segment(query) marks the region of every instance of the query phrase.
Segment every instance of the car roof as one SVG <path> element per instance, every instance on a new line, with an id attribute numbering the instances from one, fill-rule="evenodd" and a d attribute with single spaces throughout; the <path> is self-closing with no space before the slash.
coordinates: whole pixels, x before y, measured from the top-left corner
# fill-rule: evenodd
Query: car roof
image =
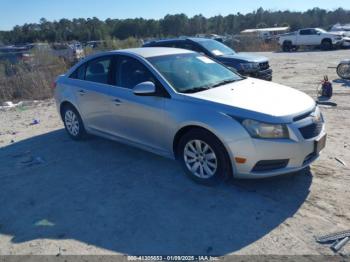
<path id="1" fill-rule="evenodd" d="M 195 42 L 210 41 L 215 41 L 214 39 L 208 38 L 194 37 L 189 37 L 191 38 L 186 38 L 188 39 Z"/>
<path id="2" fill-rule="evenodd" d="M 80 66 L 88 61 L 99 58 L 103 56 L 114 55 L 134 55 L 146 58 L 161 56 L 181 54 L 195 53 L 195 52 L 188 50 L 176 48 L 160 47 L 143 47 L 139 48 L 135 48 L 116 50 L 101 52 L 90 55 L 86 57 L 79 62 L 77 63 L 67 71 L 66 75 L 69 75 L 76 70 Z"/>
<path id="3" fill-rule="evenodd" d="M 146 58 L 154 57 L 158 56 L 173 55 L 180 54 L 193 53 L 193 51 L 182 49 L 175 48 L 161 47 L 143 47 L 141 48 L 135 48 L 120 50 L 111 51 L 112 53 L 121 54 L 125 53 L 126 54 L 133 54 Z"/>
<path id="4" fill-rule="evenodd" d="M 144 46 L 161 43 L 166 43 L 179 42 L 183 42 L 187 40 L 187 38 L 167 38 L 169 39 L 165 39 L 153 40 L 144 44 Z"/>
<path id="5" fill-rule="evenodd" d="M 200 37 L 188 37 L 184 38 L 178 38 L 166 39 L 154 40 L 150 42 L 144 44 L 146 45 L 143 46 L 153 45 L 151 44 L 156 44 L 178 42 L 184 42 L 188 40 L 196 42 L 206 41 L 210 40 L 214 40 L 213 39 Z"/>

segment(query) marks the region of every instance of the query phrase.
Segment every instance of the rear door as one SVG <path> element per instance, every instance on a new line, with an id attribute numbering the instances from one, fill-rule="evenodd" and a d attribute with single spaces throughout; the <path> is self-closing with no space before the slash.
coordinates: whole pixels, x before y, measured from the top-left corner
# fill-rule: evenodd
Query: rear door
<path id="1" fill-rule="evenodd" d="M 319 41 L 319 36 L 317 35 L 317 31 L 314 29 L 301 29 L 297 38 L 297 45 L 316 45 L 320 44 Z"/>
<path id="2" fill-rule="evenodd" d="M 84 123 L 87 128 L 105 133 L 111 133 L 109 122 L 112 114 L 111 105 L 111 99 L 114 87 L 111 83 L 112 83 L 111 73 L 113 65 L 113 56 L 103 56 L 98 58 L 91 60 L 84 64 L 76 71 L 80 78 L 75 85 L 76 87 L 76 94 L 80 112 Z"/>

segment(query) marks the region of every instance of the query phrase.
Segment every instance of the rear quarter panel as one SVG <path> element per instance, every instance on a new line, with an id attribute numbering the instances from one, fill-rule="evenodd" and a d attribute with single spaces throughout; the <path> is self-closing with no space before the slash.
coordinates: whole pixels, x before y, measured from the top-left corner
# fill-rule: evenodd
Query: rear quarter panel
<path id="1" fill-rule="evenodd" d="M 56 87 L 54 93 L 54 97 L 55 99 L 58 112 L 60 115 L 60 108 L 62 104 L 62 103 L 67 102 L 71 103 L 79 112 L 79 107 L 76 95 L 76 91 L 77 87 L 71 82 L 74 80 L 69 79 L 66 75 L 62 75 L 57 78 L 56 83 Z"/>

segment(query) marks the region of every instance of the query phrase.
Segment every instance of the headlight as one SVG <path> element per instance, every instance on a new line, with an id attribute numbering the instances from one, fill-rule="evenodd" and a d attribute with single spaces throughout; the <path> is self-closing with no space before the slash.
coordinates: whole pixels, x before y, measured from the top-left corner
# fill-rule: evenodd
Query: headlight
<path id="1" fill-rule="evenodd" d="M 314 123 L 324 122 L 324 119 L 322 114 L 319 108 L 320 107 L 317 107 L 314 112 L 311 113 L 311 115 L 313 119 L 312 119 Z"/>
<path id="2" fill-rule="evenodd" d="M 254 70 L 259 68 L 259 63 L 242 63 L 240 64 L 242 69 L 245 70 Z"/>
<path id="3" fill-rule="evenodd" d="M 286 125 L 280 124 L 272 124 L 260 122 L 255 120 L 247 119 L 242 122 L 242 124 L 251 136 L 255 138 L 289 138 L 289 134 L 288 129 Z"/>

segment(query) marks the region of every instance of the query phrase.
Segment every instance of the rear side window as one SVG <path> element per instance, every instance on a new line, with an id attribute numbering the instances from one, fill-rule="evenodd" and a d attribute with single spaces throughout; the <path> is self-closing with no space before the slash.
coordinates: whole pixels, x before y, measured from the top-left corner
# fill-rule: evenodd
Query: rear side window
<path id="1" fill-rule="evenodd" d="M 111 65 L 111 57 L 103 57 L 88 62 L 88 64 L 85 71 L 85 80 L 98 83 L 107 84 L 110 82 L 109 79 L 109 73 Z"/>
<path id="2" fill-rule="evenodd" d="M 70 78 L 82 80 L 86 79 L 85 78 L 85 74 L 86 64 L 84 64 L 82 65 L 75 70 L 70 76 Z"/>
<path id="3" fill-rule="evenodd" d="M 302 30 L 300 31 L 300 35 L 311 35 L 311 30 L 307 29 L 306 30 Z"/>

